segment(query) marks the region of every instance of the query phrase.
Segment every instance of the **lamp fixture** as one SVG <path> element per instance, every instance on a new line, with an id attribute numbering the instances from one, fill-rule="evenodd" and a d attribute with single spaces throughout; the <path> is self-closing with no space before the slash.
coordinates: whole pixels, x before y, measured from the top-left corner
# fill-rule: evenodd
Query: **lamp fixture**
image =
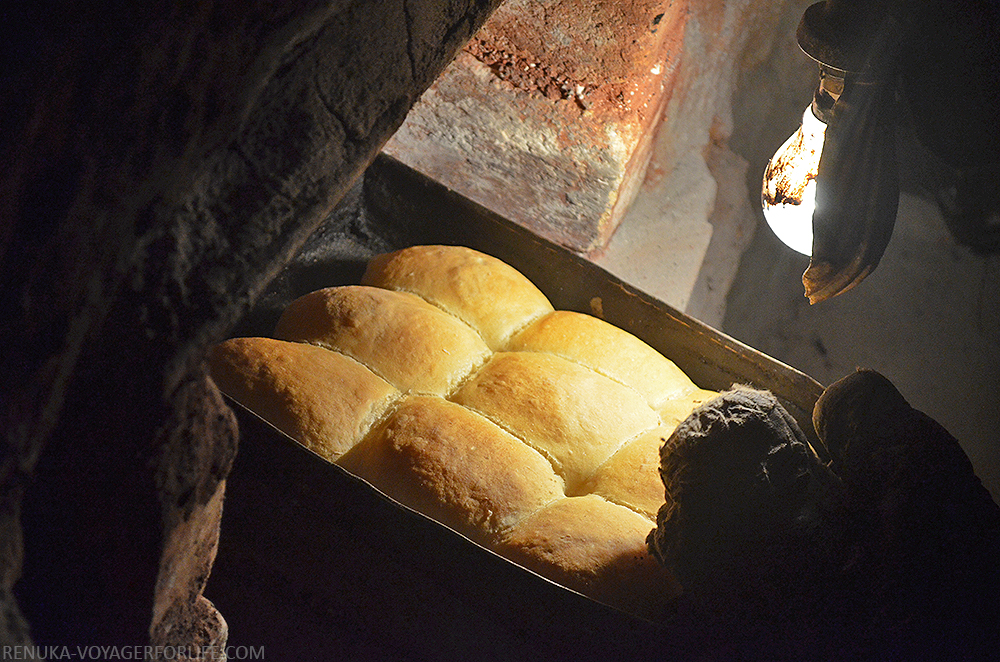
<path id="1" fill-rule="evenodd" d="M 812 104 L 804 113 L 802 127 L 780 148 L 767 166 L 762 187 L 762 204 L 766 220 L 778 237 L 811 259 L 801 281 L 812 304 L 852 289 L 877 267 L 891 236 L 898 207 L 900 175 L 895 150 L 897 124 L 906 124 L 901 135 L 919 143 L 943 215 L 956 240 L 982 252 L 1000 250 L 1000 228 L 997 224 L 996 173 L 1000 173 L 1000 123 L 995 119 L 1000 98 L 1000 9 L 996 0 L 823 0 L 806 8 L 796 34 L 800 49 L 819 64 L 820 80 Z M 901 164 L 913 172 L 913 157 Z"/>
<path id="2" fill-rule="evenodd" d="M 810 256 L 812 252 L 812 217 L 815 209 L 816 179 L 827 126 L 815 116 L 811 107 L 806 107 L 800 128 L 782 145 L 769 162 L 765 171 L 762 194 L 762 205 L 764 217 L 774 234 L 789 247 L 803 255 Z"/>
<path id="3" fill-rule="evenodd" d="M 765 219 L 776 236 L 789 247 L 806 256 L 811 256 L 813 239 L 812 219 L 816 204 L 816 182 L 830 111 L 843 90 L 843 72 L 820 66 L 820 84 L 816 91 L 813 102 L 803 113 L 801 126 L 776 152 L 765 169 L 762 188 L 761 201 Z"/>
<path id="4" fill-rule="evenodd" d="M 894 145 L 893 77 L 898 41 L 895 37 L 898 29 L 891 17 L 875 14 L 856 0 L 826 0 L 808 7 L 798 28 L 797 39 L 802 50 L 819 64 L 819 82 L 812 103 L 806 108 L 800 128 L 779 148 L 765 170 L 762 186 L 762 205 L 766 220 L 778 238 L 797 251 L 812 258 L 803 278 L 806 294 L 813 304 L 844 292 L 863 280 L 877 265 L 891 236 L 898 204 L 899 187 Z"/>

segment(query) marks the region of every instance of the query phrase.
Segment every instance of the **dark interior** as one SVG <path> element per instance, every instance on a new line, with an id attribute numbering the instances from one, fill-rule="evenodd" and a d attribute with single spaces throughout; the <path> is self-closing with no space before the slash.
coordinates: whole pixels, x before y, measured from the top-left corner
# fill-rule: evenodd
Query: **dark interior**
<path id="1" fill-rule="evenodd" d="M 364 173 L 421 95 L 501 1 L 437 0 L 422 3 L 295 0 L 288 2 L 21 3 L 4 11 L 0 91 L 0 334 L 0 430 L 0 642 L 6 644 L 100 644 L 211 645 L 225 640 L 226 632 L 214 605 L 227 602 L 207 588 L 217 549 L 227 477 L 238 460 L 237 419 L 205 372 L 205 349 L 228 336 L 266 328 L 287 292 L 312 287 L 314 274 L 336 272 L 349 283 L 370 255 L 407 242 L 366 209 Z M 316 604 L 312 615 L 278 620 L 284 628 L 259 636 L 276 660 L 314 653 L 323 659 L 348 650 L 355 660 L 399 655 L 400 637 L 384 645 L 370 632 L 357 631 L 355 640 L 283 654 L 274 646 L 283 641 L 315 641 L 335 605 Z M 941 127 L 938 117 L 958 114 L 951 101 L 974 88 L 976 109 L 994 121 L 998 87 L 947 74 L 957 91 L 933 97 L 919 107 L 924 126 Z M 250 603 L 259 586 L 220 567 L 217 594 L 228 586 L 241 596 L 247 621 L 294 607 L 269 593 Z M 596 607 L 579 613 L 585 634 L 577 645 L 596 646 L 618 623 Z M 932 134 L 950 156 L 963 136 Z M 988 62 L 998 59 L 995 42 L 973 44 Z M 498 568 L 498 591 L 519 585 Z M 609 646 L 598 657 L 647 651 Z M 569 621 L 557 621 L 562 642 L 573 636 Z M 925 71 L 939 62 L 920 52 Z M 447 605 L 448 614 L 459 615 L 463 605 Z"/>

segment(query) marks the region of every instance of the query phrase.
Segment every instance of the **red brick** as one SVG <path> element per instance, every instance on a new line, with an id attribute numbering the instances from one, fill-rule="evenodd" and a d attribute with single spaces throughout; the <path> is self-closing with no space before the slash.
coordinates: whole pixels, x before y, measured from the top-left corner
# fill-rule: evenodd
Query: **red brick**
<path id="1" fill-rule="evenodd" d="M 605 247 L 640 185 L 649 159 L 653 134 L 674 87 L 687 15 L 687 0 L 633 0 L 629 2 L 585 3 L 570 1 L 509 0 L 501 6 L 467 47 L 414 107 L 403 126 L 386 146 L 386 152 L 489 208 L 532 229 L 547 238 L 585 255 Z"/>

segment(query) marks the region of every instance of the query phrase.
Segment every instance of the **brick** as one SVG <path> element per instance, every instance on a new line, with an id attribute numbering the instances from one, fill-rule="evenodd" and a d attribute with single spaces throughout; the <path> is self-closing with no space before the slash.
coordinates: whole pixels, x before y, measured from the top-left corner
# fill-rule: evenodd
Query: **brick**
<path id="1" fill-rule="evenodd" d="M 477 202 L 559 244 L 583 254 L 595 254 L 605 247 L 640 185 L 650 156 L 654 132 L 674 88 L 687 14 L 687 0 L 641 0 L 586 4 L 564 0 L 510 0 L 502 5 L 413 108 L 402 127 L 384 147 L 387 153 Z"/>

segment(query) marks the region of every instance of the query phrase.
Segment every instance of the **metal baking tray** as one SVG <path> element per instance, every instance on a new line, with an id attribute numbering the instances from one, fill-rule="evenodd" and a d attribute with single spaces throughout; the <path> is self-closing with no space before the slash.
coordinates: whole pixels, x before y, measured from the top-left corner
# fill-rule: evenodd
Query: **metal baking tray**
<path id="1" fill-rule="evenodd" d="M 206 593 L 229 623 L 231 645 L 266 646 L 268 659 L 446 660 L 617 659 L 633 654 L 665 659 L 704 659 L 711 646 L 694 635 L 682 612 L 667 623 L 649 624 L 597 603 L 515 565 L 381 494 L 368 484 L 302 448 L 242 407 L 235 406 L 241 430 L 240 448 L 228 485 L 219 551 Z M 269 335 L 279 311 L 293 298 L 320 287 L 357 282 L 369 255 L 414 244 L 460 244 L 497 256 L 526 275 L 547 295 L 555 308 L 594 313 L 637 336 L 672 360 L 704 389 L 725 390 L 737 382 L 771 390 L 797 420 L 822 457 L 825 453 L 812 430 L 811 411 L 824 387 L 810 377 L 743 344 L 628 285 L 592 263 L 487 210 L 387 156 L 379 156 L 335 213 L 336 232 L 319 230 L 233 335 Z"/>

